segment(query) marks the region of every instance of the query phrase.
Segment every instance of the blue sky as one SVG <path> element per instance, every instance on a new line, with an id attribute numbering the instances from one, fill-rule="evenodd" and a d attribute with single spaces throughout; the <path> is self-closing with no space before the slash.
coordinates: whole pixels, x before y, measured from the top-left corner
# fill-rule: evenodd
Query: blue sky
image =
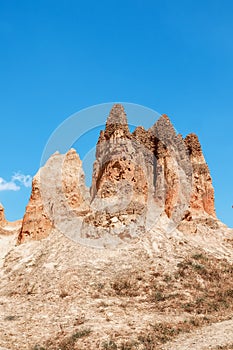
<path id="1" fill-rule="evenodd" d="M 59 0 L 21 1 L 0 1 L 0 115 L 1 119 L 0 138 L 0 186 L 13 181 L 21 190 L 0 190 L 0 200 L 5 206 L 7 217 L 12 220 L 22 217 L 30 192 L 30 187 L 25 186 L 25 179 L 22 175 L 33 175 L 37 172 L 45 145 L 51 134 L 67 117 L 84 108 L 97 104 L 112 101 L 122 101 L 140 104 L 169 115 L 177 130 L 184 135 L 193 132 L 198 133 L 212 176 L 216 193 L 216 204 L 218 216 L 229 225 L 233 227 L 233 205 L 232 161 L 233 141 L 232 137 L 233 121 L 233 21 L 233 2 L 229 0 L 220 1 L 208 0 L 145 1 L 140 0 L 96 1 Z M 21 177 L 11 179 L 20 172 Z"/>

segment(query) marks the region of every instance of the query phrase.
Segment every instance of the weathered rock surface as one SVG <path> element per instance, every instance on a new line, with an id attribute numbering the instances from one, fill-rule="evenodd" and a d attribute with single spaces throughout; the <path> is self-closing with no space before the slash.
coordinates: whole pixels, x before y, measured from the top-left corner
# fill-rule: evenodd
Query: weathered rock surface
<path id="1" fill-rule="evenodd" d="M 39 239 L 47 237 L 55 226 L 59 226 L 65 224 L 69 228 L 68 223 L 70 218 L 82 215 L 88 211 L 88 205 L 89 195 L 84 183 L 84 175 L 81 161 L 75 150 L 71 149 L 66 155 L 55 153 L 39 171 L 33 180 L 31 196 L 23 220 L 22 228 L 19 237 L 19 243 L 25 242 L 28 239 Z"/>
<path id="2" fill-rule="evenodd" d="M 123 106 L 116 104 L 112 109 L 107 120 L 105 130 L 101 132 L 97 145 L 96 152 L 96 160 L 94 164 L 93 179 L 91 189 L 91 203 L 92 213 L 85 218 L 86 230 L 87 234 L 101 235 L 103 232 L 113 234 L 118 234 L 122 237 L 131 237 L 136 236 L 139 230 L 143 231 L 145 224 L 145 216 L 147 208 L 149 181 L 146 164 L 141 144 L 134 139 L 129 130 L 126 117 Z M 91 229 L 94 221 L 95 233 Z"/>
<path id="3" fill-rule="evenodd" d="M 197 135 L 191 134 L 185 138 L 185 142 L 188 150 L 190 159 L 192 166 L 193 171 L 192 178 L 192 193 L 190 201 L 190 206 L 191 210 L 197 214 L 204 212 L 214 217 L 216 216 L 215 210 L 214 195 L 214 189 L 213 187 L 209 169 L 202 152 L 201 146 L 199 141 Z"/>
<path id="4" fill-rule="evenodd" d="M 23 221 L 22 229 L 19 238 L 19 242 L 24 242 L 26 238 L 39 239 L 46 237 L 51 231 L 54 226 L 73 239 L 85 242 L 94 242 L 98 245 L 114 244 L 125 239 L 137 238 L 146 231 L 159 224 L 163 216 L 167 216 L 169 231 L 178 225 L 180 229 L 195 233 L 197 229 L 196 223 L 192 221 L 199 216 L 203 218 L 198 223 L 204 222 L 210 216 L 212 220 L 216 220 L 214 204 L 214 192 L 208 167 L 205 161 L 197 135 L 191 134 L 184 139 L 175 130 L 168 117 L 164 114 L 148 131 L 139 126 L 131 133 L 129 129 L 126 114 L 122 105 L 116 104 L 112 109 L 107 120 L 105 130 L 101 131 L 96 149 L 96 160 L 93 167 L 92 185 L 89 192 L 85 185 L 81 161 L 75 150 L 70 150 L 66 155 L 54 154 L 33 180 L 32 193 Z"/>
<path id="5" fill-rule="evenodd" d="M 53 225 L 50 219 L 45 210 L 44 206 L 44 202 L 41 194 L 40 183 L 40 175 L 41 171 L 40 169 L 34 178 L 32 182 L 32 190 L 28 205 L 27 205 L 24 217 L 23 218 L 22 227 L 18 239 L 19 243 L 23 243 L 29 239 L 36 239 L 34 240 L 41 239 L 47 237 L 50 233 L 52 229 Z"/>
<path id="6" fill-rule="evenodd" d="M 189 204 L 191 190 L 192 170 L 192 166 L 190 163 L 186 147 L 181 135 L 177 134 L 167 115 L 162 115 L 161 117 L 150 130 L 156 141 L 155 154 L 157 161 L 157 165 L 155 171 L 155 200 L 162 206 L 164 206 L 164 210 L 168 217 L 172 219 L 177 223 L 181 218 L 185 210 Z"/>
<path id="7" fill-rule="evenodd" d="M 200 230 L 202 232 L 209 229 L 213 230 L 217 230 L 222 224 L 216 217 L 214 197 L 214 189 L 213 187 L 209 169 L 204 157 L 197 135 L 193 134 L 189 134 L 184 140 L 189 154 L 189 158 L 192 166 L 192 190 L 191 192 L 189 208 L 184 214 L 183 220 L 180 222 L 178 227 L 182 232 L 196 233 Z"/>

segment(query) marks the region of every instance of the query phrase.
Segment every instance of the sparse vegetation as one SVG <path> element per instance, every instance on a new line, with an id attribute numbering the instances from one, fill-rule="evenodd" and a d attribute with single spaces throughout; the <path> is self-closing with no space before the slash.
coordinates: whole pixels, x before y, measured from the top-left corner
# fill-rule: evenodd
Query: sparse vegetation
<path id="1" fill-rule="evenodd" d="M 112 274 L 112 279 L 96 279 L 89 291 L 91 296 L 97 289 L 101 298 L 92 304 L 96 307 L 103 322 L 111 322 L 112 318 L 108 314 L 113 314 L 118 306 L 118 321 L 125 313 L 132 316 L 132 312 L 137 306 L 139 314 L 148 312 L 152 320 L 152 313 L 163 315 L 165 311 L 170 320 L 166 319 L 159 321 L 154 320 L 143 324 L 139 330 L 132 327 L 133 333 L 129 333 L 131 325 L 135 325 L 132 318 L 127 321 L 127 328 L 123 328 L 126 320 L 122 319 L 122 326 L 115 335 L 114 331 L 108 333 L 109 341 L 98 339 L 98 345 L 103 350 L 152 350 L 159 349 L 162 344 L 172 340 L 180 334 L 189 332 L 199 327 L 215 322 L 226 319 L 233 313 L 233 267 L 228 261 L 219 259 L 202 251 L 197 251 L 181 259 L 174 268 L 168 271 L 162 266 L 143 271 L 134 267 Z M 38 350 L 83 350 L 87 343 L 79 340 L 90 335 L 90 329 L 84 328 L 75 332 L 71 335 L 63 331 L 46 343 L 45 347 Z M 178 317 L 173 319 L 174 309 Z M 223 349 L 228 350 L 228 346 Z"/>
<path id="2" fill-rule="evenodd" d="M 19 316 L 12 315 L 8 315 L 10 316 L 7 316 L 3 319 L 6 321 L 13 321 L 19 318 L 17 317 Z"/>
<path id="3" fill-rule="evenodd" d="M 148 292 L 148 299 L 154 303 L 155 307 L 161 311 L 174 309 L 194 314 L 211 316 L 214 321 L 222 318 L 229 313 L 229 309 L 233 310 L 233 266 L 224 260 L 219 260 L 202 252 L 198 252 L 190 257 L 188 256 L 182 261 L 177 264 L 177 268 L 173 275 L 166 275 L 153 278 L 150 282 L 150 289 Z"/>
<path id="4" fill-rule="evenodd" d="M 154 347 L 163 344 L 171 340 L 179 334 L 181 333 L 188 332 L 195 327 L 199 326 L 201 324 L 198 322 L 193 322 L 185 320 L 185 321 L 175 324 L 164 322 L 156 323 L 153 325 L 151 325 L 151 330 L 149 333 L 140 335 L 137 340 L 146 347 L 142 350 L 152 350 L 156 348 Z"/>
<path id="5" fill-rule="evenodd" d="M 138 295 L 138 281 L 140 281 L 140 279 L 138 280 L 137 276 L 134 274 L 130 272 L 115 277 L 115 278 L 111 283 L 111 287 L 118 296 L 134 296 Z"/>
<path id="6" fill-rule="evenodd" d="M 102 345 L 102 349 L 105 350 L 137 350 L 138 348 L 139 342 L 135 341 L 129 341 L 121 342 L 121 343 L 117 345 L 117 343 L 115 341 L 111 340 L 107 341 L 105 341 Z"/>
<path id="7" fill-rule="evenodd" d="M 158 349 L 161 344 L 165 344 L 166 342 L 170 341 L 179 334 L 182 333 L 191 331 L 194 328 L 198 327 L 203 324 L 203 320 L 199 320 L 195 318 L 191 318 L 182 322 L 174 323 L 162 322 L 156 323 L 151 325 L 150 331 L 141 332 L 141 334 L 137 336 L 136 340 L 126 340 L 123 342 L 117 342 L 113 340 L 106 341 L 102 343 L 102 349 L 105 350 L 138 350 L 136 349 L 145 350 L 154 350 Z"/>
<path id="8" fill-rule="evenodd" d="M 32 350 L 47 350 L 47 349 L 39 345 L 35 345 Z"/>
<path id="9" fill-rule="evenodd" d="M 117 344 L 112 340 L 108 340 L 110 341 L 106 341 L 102 343 L 102 349 L 107 350 L 117 350 Z"/>
<path id="10" fill-rule="evenodd" d="M 78 339 L 88 336 L 91 332 L 91 329 L 89 328 L 84 328 L 74 332 L 74 333 L 68 336 L 65 336 L 60 334 L 59 333 L 55 339 L 52 339 L 45 344 L 46 348 L 43 350 L 74 350 L 74 347 Z M 39 347 L 39 350 L 41 350 L 44 348 L 40 349 Z"/>
<path id="11" fill-rule="evenodd" d="M 149 333 L 141 334 L 137 340 L 138 344 L 143 345 L 145 350 L 151 349 L 174 338 L 181 332 L 188 332 L 197 327 L 227 318 L 229 314 L 233 309 L 233 268 L 231 264 L 225 260 L 221 260 L 209 255 L 202 251 L 198 251 L 193 254 L 186 257 L 178 263 L 173 273 L 164 273 L 164 271 L 153 271 L 149 274 L 142 274 L 142 272 L 130 271 L 116 277 L 110 284 L 112 289 L 118 297 L 123 297 L 128 296 L 135 297 L 144 295 L 152 308 L 161 312 L 167 312 L 175 310 L 182 315 L 184 312 L 190 315 L 184 321 L 176 323 L 158 323 L 154 325 Z M 109 346 L 116 347 L 121 350 L 123 345 L 113 341 L 105 344 L 107 350 Z M 135 343 L 130 345 L 132 349 L 136 348 Z M 136 278 L 138 273 L 141 278 Z M 126 349 L 128 345 L 124 345 Z"/>
<path id="12" fill-rule="evenodd" d="M 191 256 L 193 257 L 190 258 L 197 260 L 205 260 L 206 258 L 204 254 L 202 253 L 197 253 Z"/>

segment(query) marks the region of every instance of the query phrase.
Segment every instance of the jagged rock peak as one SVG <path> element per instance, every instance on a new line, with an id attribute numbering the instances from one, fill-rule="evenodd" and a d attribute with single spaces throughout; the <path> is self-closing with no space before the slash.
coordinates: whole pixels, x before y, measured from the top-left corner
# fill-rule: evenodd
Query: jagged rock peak
<path id="1" fill-rule="evenodd" d="M 170 120 L 170 119 L 167 114 L 162 114 L 160 118 L 158 119 L 164 120 L 168 123 L 172 124 Z"/>
<path id="2" fill-rule="evenodd" d="M 174 127 L 169 118 L 166 114 L 163 114 L 149 130 L 151 130 L 152 134 L 160 140 L 161 140 L 165 143 L 171 144 L 170 143 L 176 138 L 177 134 L 177 133 Z"/>
<path id="3" fill-rule="evenodd" d="M 199 140 L 196 134 L 190 133 L 184 140 L 187 148 L 192 166 L 193 171 L 192 188 L 192 194 L 191 198 L 190 205 L 191 210 L 196 211 L 199 215 L 201 212 L 205 212 L 213 217 L 216 217 L 215 206 L 214 193 L 214 189 L 212 183 L 212 179 L 210 173 L 209 168 L 205 160 Z"/>
<path id="4" fill-rule="evenodd" d="M 154 152 L 156 147 L 157 147 L 157 140 L 152 134 L 150 130 L 145 130 L 144 127 L 140 126 L 139 126 L 137 127 L 136 127 L 132 134 L 132 135 L 135 139 L 138 142 L 149 150 L 153 152 Z"/>
<path id="5" fill-rule="evenodd" d="M 78 163 L 77 164 L 81 166 L 82 164 L 81 160 L 79 156 L 79 155 L 75 149 L 72 148 L 66 153 L 65 158 L 67 160 L 74 160 Z"/>
<path id="6" fill-rule="evenodd" d="M 42 196 L 41 191 L 41 181 L 40 176 L 43 168 L 38 171 L 38 172 L 33 179 L 32 184 L 32 189 L 30 198 L 23 218 L 22 225 L 21 229 L 18 236 L 18 243 L 23 243 L 29 239 L 35 239 L 35 240 L 47 237 L 50 233 L 52 229 L 53 225 L 48 215 L 45 210 Z M 50 159 L 54 158 L 53 154 Z"/>
<path id="7" fill-rule="evenodd" d="M 44 166 L 39 171 L 33 179 L 31 196 L 24 215 L 22 227 L 17 242 L 22 243 L 31 239 L 38 240 L 47 237 L 51 232 L 54 227 L 60 227 L 59 222 L 65 222 L 64 217 L 68 222 L 72 216 L 81 216 L 88 211 L 89 193 L 85 185 L 84 175 L 80 158 L 75 149 L 71 149 L 64 155 L 57 152 L 50 157 Z"/>
<path id="8" fill-rule="evenodd" d="M 124 108 L 121 104 L 115 104 L 112 108 L 107 119 L 104 135 L 107 140 L 114 134 L 116 135 L 114 136 L 126 137 L 130 138 L 130 132 L 128 126 L 127 117 Z M 117 135 L 116 134 L 117 131 Z"/>
<path id="9" fill-rule="evenodd" d="M 193 133 L 190 134 L 185 137 L 185 142 L 190 156 L 194 157 L 198 156 L 202 156 L 202 150 L 200 142 L 197 135 Z"/>
<path id="10" fill-rule="evenodd" d="M 127 124 L 127 119 L 125 111 L 123 105 L 119 104 L 114 104 L 112 108 L 107 119 L 107 124 L 119 123 L 120 124 Z"/>

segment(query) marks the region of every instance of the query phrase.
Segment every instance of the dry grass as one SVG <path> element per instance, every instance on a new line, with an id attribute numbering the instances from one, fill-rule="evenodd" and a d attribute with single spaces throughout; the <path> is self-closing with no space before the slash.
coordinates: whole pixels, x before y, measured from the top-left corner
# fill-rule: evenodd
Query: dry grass
<path id="1" fill-rule="evenodd" d="M 166 311 L 186 312 L 192 315 L 199 315 L 206 316 L 206 320 L 218 321 L 218 320 L 228 316 L 233 310 L 233 266 L 224 260 L 219 260 L 213 257 L 203 253 L 198 252 L 191 256 L 187 256 L 184 260 L 177 264 L 176 269 L 172 275 L 161 275 L 155 278 L 150 281 L 150 289 L 148 294 L 148 298 L 156 308 L 163 312 Z"/>
<path id="2" fill-rule="evenodd" d="M 182 322 L 174 323 L 162 322 L 151 324 L 150 329 L 143 331 L 139 334 L 134 336 L 134 338 L 128 336 L 129 339 L 124 339 L 124 340 L 112 338 L 106 341 L 102 341 L 101 346 L 101 350 L 154 350 L 159 349 L 160 345 L 170 341 L 180 333 L 189 332 L 193 329 L 203 324 L 201 320 L 191 318 Z M 83 329 L 76 332 L 69 336 L 62 334 L 58 334 L 56 337 L 49 341 L 43 346 L 36 345 L 32 350 L 80 350 L 79 345 L 77 342 L 79 339 L 90 335 L 91 332 L 90 329 Z M 123 334 L 122 335 L 122 339 L 127 337 Z"/>
<path id="3" fill-rule="evenodd" d="M 201 315 L 206 317 L 207 322 L 210 318 L 215 321 L 230 314 L 233 309 L 233 266 L 224 260 L 220 260 L 202 252 L 197 252 L 191 256 L 186 256 L 182 261 L 177 264 L 176 268 L 172 274 L 167 274 L 161 271 L 143 275 L 141 271 L 129 271 L 115 277 L 110 286 L 115 294 L 122 297 L 127 296 L 133 297 L 146 295 L 147 301 L 151 303 L 151 306 L 162 312 L 167 311 L 186 312 L 193 316 Z"/>
<path id="4" fill-rule="evenodd" d="M 160 315 L 170 315 L 170 321 L 165 320 L 160 322 L 155 321 L 132 329 L 131 334 L 124 326 L 124 320 L 122 324 L 121 332 L 116 338 L 114 332 L 108 334 L 108 339 L 98 339 L 94 332 L 90 333 L 90 329 L 77 330 L 71 334 L 60 333 L 40 348 L 44 350 L 63 350 L 84 349 L 78 339 L 87 337 L 99 343 L 98 348 L 102 350 L 158 350 L 162 344 L 172 340 L 181 333 L 186 333 L 204 325 L 231 317 L 233 309 L 233 266 L 227 261 L 218 259 L 201 251 L 197 251 L 193 255 L 188 255 L 175 266 L 172 273 L 167 273 L 162 266 L 156 271 L 152 270 L 130 269 L 118 272 L 107 281 L 102 279 L 95 281 L 93 287 L 101 296 L 101 301 L 98 301 L 98 306 L 103 314 L 112 304 L 109 300 L 118 300 L 118 307 L 128 313 L 131 307 L 141 310 L 146 314 L 160 313 Z M 215 349 L 232 349 L 230 347 Z M 61 298 L 67 296 L 62 294 Z M 114 310 L 119 312 L 119 308 Z"/>
<path id="5" fill-rule="evenodd" d="M 145 331 L 140 334 L 132 340 L 120 341 L 115 340 L 111 339 L 102 343 L 102 349 L 105 350 L 154 350 L 159 349 L 160 345 L 170 341 L 180 333 L 189 332 L 195 327 L 201 326 L 201 322 L 194 319 L 189 319 L 191 320 L 186 320 L 182 322 L 175 324 L 164 322 L 156 323 L 150 326 L 150 330 Z"/>
<path id="6" fill-rule="evenodd" d="M 32 349 L 35 350 L 72 350 L 76 349 L 76 342 L 81 338 L 88 336 L 91 332 L 92 331 L 88 328 L 82 328 L 84 329 L 76 330 L 72 335 L 66 336 L 63 335 L 65 334 L 57 334 L 57 335 L 54 339 L 47 341 L 45 345 L 44 346 L 38 345 L 37 345 Z"/>

